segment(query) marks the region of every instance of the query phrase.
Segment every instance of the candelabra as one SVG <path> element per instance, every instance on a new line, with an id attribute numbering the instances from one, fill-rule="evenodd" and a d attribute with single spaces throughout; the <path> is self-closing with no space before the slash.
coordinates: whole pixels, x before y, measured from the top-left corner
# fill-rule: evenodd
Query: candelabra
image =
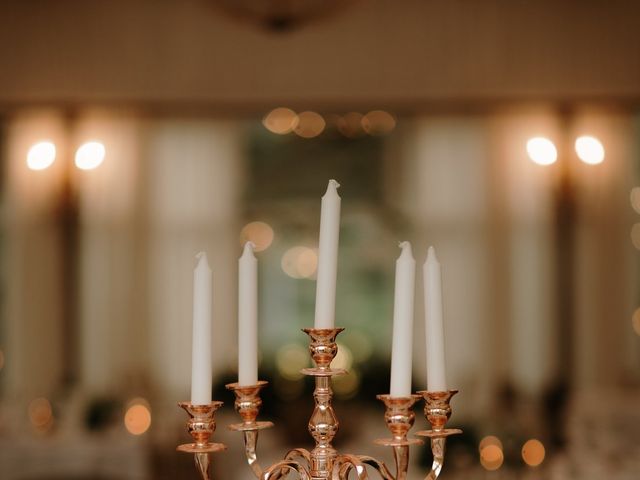
<path id="1" fill-rule="evenodd" d="M 419 439 L 407 437 L 416 417 L 411 408 L 421 398 L 425 401 L 424 412 L 426 418 L 431 425 L 431 429 L 417 432 L 418 436 L 429 438 L 433 455 L 433 464 L 425 480 L 435 480 L 440 474 L 444 460 L 446 438 L 451 435 L 461 433 L 461 430 L 444 428 L 451 414 L 450 400 L 457 390 L 438 392 L 422 391 L 408 397 L 392 397 L 388 395 L 377 395 L 385 406 L 385 421 L 392 437 L 375 440 L 376 444 L 392 447 L 395 466 L 395 475 L 383 462 L 366 455 L 342 454 L 333 449 L 332 441 L 338 430 L 339 423 L 332 406 L 331 376 L 346 374 L 345 370 L 330 368 L 338 350 L 336 338 L 343 328 L 326 329 L 303 329 L 310 337 L 309 351 L 315 367 L 301 370 L 306 375 L 316 377 L 314 394 L 315 406 L 307 427 L 316 445 L 311 451 L 301 448 L 290 449 L 282 460 L 266 468 L 261 468 L 257 458 L 258 431 L 273 426 L 272 422 L 256 421 L 261 405 L 260 391 L 268 384 L 264 380 L 248 387 L 234 383 L 226 386 L 235 393 L 235 407 L 243 422 L 228 426 L 232 430 L 242 432 L 247 463 L 259 480 L 276 480 L 292 472 L 297 473 L 301 480 L 346 480 L 352 470 L 360 480 L 368 479 L 367 467 L 373 468 L 385 480 L 405 480 L 407 476 L 410 446 L 424 443 Z M 209 441 L 215 429 L 214 413 L 223 402 L 213 402 L 208 405 L 197 406 L 189 403 L 180 403 L 190 416 L 187 427 L 195 442 L 179 446 L 178 450 L 195 454 L 195 461 L 203 480 L 209 480 L 210 453 L 226 449 L 225 445 Z"/>

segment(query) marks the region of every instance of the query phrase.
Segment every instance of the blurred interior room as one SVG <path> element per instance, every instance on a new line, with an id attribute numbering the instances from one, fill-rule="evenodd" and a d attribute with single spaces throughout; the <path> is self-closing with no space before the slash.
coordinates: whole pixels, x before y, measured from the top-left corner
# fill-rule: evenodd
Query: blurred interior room
<path id="1" fill-rule="evenodd" d="M 314 448 L 308 425 L 314 406 L 314 379 L 299 372 L 310 365 L 308 337 L 300 329 L 314 327 L 318 271 L 324 260 L 319 242 L 322 199 L 330 179 L 340 182 L 341 207 L 335 309 L 338 353 L 331 366 L 349 371 L 333 378 L 333 407 L 341 426 L 332 443 L 339 452 L 369 455 L 384 461 L 395 476 L 393 449 L 372 443 L 389 435 L 379 394 L 389 394 L 398 244 L 410 241 L 415 259 L 415 298 L 410 353 L 412 392 L 428 390 L 424 267 L 428 246 L 435 247 L 442 270 L 442 295 L 447 387 L 458 389 L 447 426 L 463 433 L 449 437 L 441 479 L 599 479 L 640 479 L 640 5 L 637 1 L 289 0 L 8 0 L 0 3 L 0 476 L 1 480 L 167 480 L 200 478 L 192 455 L 175 451 L 190 440 L 185 412 L 176 405 L 191 398 L 195 255 L 205 251 L 212 271 L 210 355 L 212 398 L 225 403 L 215 414 L 213 441 L 225 443 L 228 450 L 211 454 L 212 479 L 253 479 L 241 433 L 227 428 L 240 421 L 228 384 L 238 380 L 239 258 L 247 241 L 253 242 L 258 267 L 257 298 L 259 379 L 270 382 L 260 393 L 263 403 L 258 419 L 275 425 L 259 433 L 258 456 L 263 468 L 278 462 L 290 448 Z M 410 448 L 409 480 L 424 478 L 433 463 L 430 440 Z M 415 423 L 408 436 L 429 428 L 422 398 L 414 405 Z M 367 467 L 369 478 L 380 478 L 374 468 Z M 366 478 L 355 468 L 348 478 Z"/>

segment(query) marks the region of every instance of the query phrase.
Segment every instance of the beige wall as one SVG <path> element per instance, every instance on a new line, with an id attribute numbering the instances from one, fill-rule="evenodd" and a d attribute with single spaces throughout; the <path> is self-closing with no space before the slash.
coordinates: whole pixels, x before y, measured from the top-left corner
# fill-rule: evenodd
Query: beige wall
<path id="1" fill-rule="evenodd" d="M 482 101 L 495 99 L 640 98 L 640 3 L 633 1 L 604 1 L 422 0 L 357 2 L 336 16 L 289 33 L 272 33 L 225 17 L 206 0 L 54 0 L 45 1 L 7 1 L 0 3 L 0 106 L 23 102 L 129 101 L 200 107 L 259 109 L 280 102 L 296 105 L 338 105 L 376 102 L 384 106 L 411 109 L 441 101 Z"/>

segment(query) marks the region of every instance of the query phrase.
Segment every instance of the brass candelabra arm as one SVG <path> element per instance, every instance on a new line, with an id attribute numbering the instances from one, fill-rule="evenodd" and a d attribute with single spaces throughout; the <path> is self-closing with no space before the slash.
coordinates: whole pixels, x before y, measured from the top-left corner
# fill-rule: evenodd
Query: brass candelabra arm
<path id="1" fill-rule="evenodd" d="M 215 411 L 221 407 L 223 403 L 218 401 L 214 401 L 206 405 L 194 405 L 190 402 L 182 402 L 178 405 L 185 410 L 189 416 L 186 426 L 195 443 L 184 444 L 177 447 L 178 451 L 193 453 L 196 466 L 203 480 L 210 480 L 210 475 L 211 453 L 225 450 L 227 446 L 221 443 L 212 443 L 209 441 L 214 432 L 216 427 L 215 418 Z"/>
<path id="2" fill-rule="evenodd" d="M 291 472 L 297 473 L 300 479 L 301 480 L 313 480 L 307 468 L 294 460 L 283 460 L 276 463 L 265 470 L 261 477 L 261 480 L 276 480 Z"/>
<path id="3" fill-rule="evenodd" d="M 458 429 L 449 429 L 445 428 L 447 422 L 451 414 L 450 400 L 459 391 L 455 390 L 448 390 L 450 391 L 436 392 L 422 391 L 418 392 L 425 400 L 424 414 L 431 425 L 433 429 L 417 432 L 418 435 L 430 438 L 433 461 L 431 470 L 424 479 L 426 480 L 436 480 L 440 474 L 444 463 L 446 440 L 448 436 L 463 433 Z"/>
<path id="4" fill-rule="evenodd" d="M 245 454 L 248 464 L 255 476 L 259 479 L 263 476 L 264 470 L 260 465 L 257 458 L 257 448 L 258 434 L 260 430 L 273 426 L 273 422 L 256 421 L 262 402 L 259 391 L 269 383 L 265 381 L 260 381 L 255 385 L 245 386 L 241 386 L 237 383 L 228 384 L 226 387 L 234 392 L 236 398 L 234 404 L 237 411 L 242 419 L 242 423 L 232 424 L 228 428 L 235 431 L 242 431 L 244 439 Z"/>

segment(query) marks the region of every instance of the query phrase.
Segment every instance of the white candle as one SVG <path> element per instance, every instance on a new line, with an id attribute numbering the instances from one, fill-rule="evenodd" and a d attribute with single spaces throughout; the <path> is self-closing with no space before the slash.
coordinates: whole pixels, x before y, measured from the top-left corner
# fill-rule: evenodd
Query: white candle
<path id="1" fill-rule="evenodd" d="M 400 243 L 401 253 L 396 262 L 394 310 L 392 350 L 390 393 L 390 397 L 409 397 L 411 393 L 413 328 L 414 308 L 415 273 L 415 264 L 410 243 L 406 241 Z"/>
<path id="2" fill-rule="evenodd" d="M 238 325 L 238 350 L 239 354 L 238 363 L 238 383 L 242 386 L 248 386 L 257 384 L 257 341 L 258 337 L 257 326 L 257 260 L 254 255 L 255 245 L 251 242 L 247 242 L 244 247 L 244 251 L 238 262 L 239 266 Z"/>
<path id="3" fill-rule="evenodd" d="M 314 325 L 317 329 L 334 327 L 337 267 L 339 234 L 340 210 L 341 200 L 337 192 L 338 183 L 333 179 L 329 181 L 327 190 L 322 199 L 320 229 L 315 313 L 315 320 Z"/>
<path id="4" fill-rule="evenodd" d="M 196 256 L 197 264 L 194 270 L 193 321 L 192 354 L 192 370 L 191 403 L 195 405 L 205 405 L 211 403 L 212 378 L 211 345 L 212 341 L 211 330 L 212 273 L 207 260 L 207 256 L 203 251 Z"/>
<path id="5" fill-rule="evenodd" d="M 433 247 L 429 247 L 426 261 L 423 268 L 425 296 L 425 323 L 427 358 L 427 387 L 429 391 L 447 391 L 445 375 L 444 331 L 443 322 L 442 294 L 441 279 L 441 268 Z"/>

